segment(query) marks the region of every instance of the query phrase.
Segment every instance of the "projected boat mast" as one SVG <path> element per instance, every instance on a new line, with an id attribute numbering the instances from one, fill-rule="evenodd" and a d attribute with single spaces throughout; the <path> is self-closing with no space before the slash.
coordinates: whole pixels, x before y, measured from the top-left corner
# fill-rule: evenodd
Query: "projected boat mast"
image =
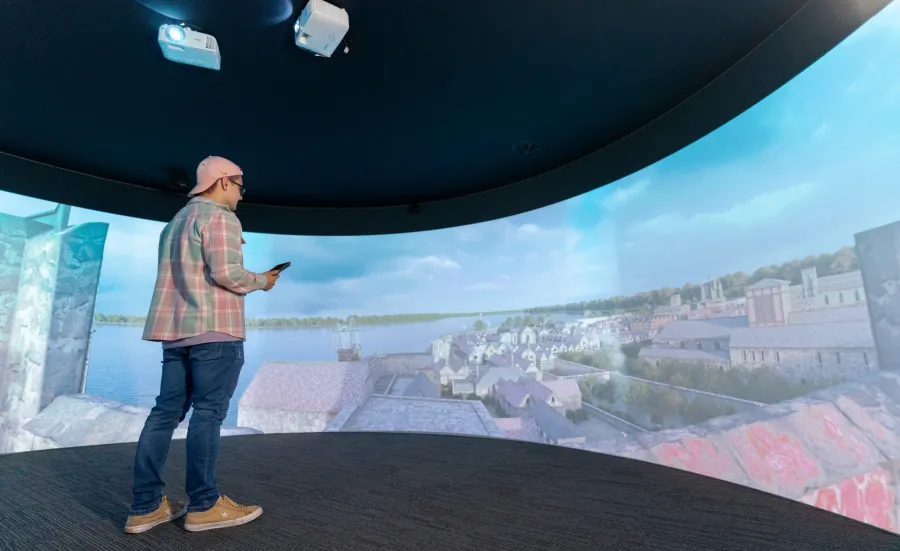
<path id="1" fill-rule="evenodd" d="M 331 342 L 331 346 L 336 347 L 337 351 L 338 361 L 345 362 L 359 361 L 361 358 L 361 346 L 359 338 L 359 330 L 356 323 L 356 316 L 348 316 L 346 323 L 337 323 L 332 333 Z"/>

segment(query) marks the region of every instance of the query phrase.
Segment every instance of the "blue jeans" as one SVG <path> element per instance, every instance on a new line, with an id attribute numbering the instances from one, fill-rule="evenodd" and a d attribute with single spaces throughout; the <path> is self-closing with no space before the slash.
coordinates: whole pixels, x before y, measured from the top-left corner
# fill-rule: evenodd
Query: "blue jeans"
<path id="1" fill-rule="evenodd" d="M 186 477 L 186 492 L 189 499 L 188 512 L 204 511 L 212 507 L 219 498 L 215 477 L 220 439 L 220 428 L 225 418 L 244 363 L 243 341 L 209 343 L 163 350 L 163 363 L 160 394 L 146 421 L 139 439 L 133 467 L 133 499 L 128 515 L 143 515 L 156 510 L 161 502 L 165 486 L 162 476 L 174 431 L 193 406 L 188 428 L 186 447 L 187 462 Z"/>

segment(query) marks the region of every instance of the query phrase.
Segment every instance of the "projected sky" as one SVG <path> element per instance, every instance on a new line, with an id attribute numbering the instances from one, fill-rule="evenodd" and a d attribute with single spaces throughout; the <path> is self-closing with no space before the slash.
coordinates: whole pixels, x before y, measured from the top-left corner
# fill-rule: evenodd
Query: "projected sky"
<path id="1" fill-rule="evenodd" d="M 900 81 L 896 78 L 894 54 L 900 46 L 900 6 L 893 5 L 828 55 L 767 99 L 706 138 L 628 178 L 563 203 L 502 220 L 447 230 L 379 237 L 321 237 L 246 235 L 246 266 L 260 272 L 289 259 L 294 265 L 281 279 L 277 292 L 248 298 L 248 316 L 293 316 L 506 310 L 596 298 L 704 281 L 710 276 L 772 264 L 851 245 L 854 232 L 896 219 L 900 186 L 885 184 L 895 179 L 900 163 Z M 106 221 L 110 224 L 97 312 L 145 315 L 155 273 L 156 243 L 162 224 L 74 208 L 71 222 Z M 0 192 L 3 212 L 27 214 L 48 207 L 50 203 Z M 248 194 L 252 200 L 253 174 L 247 174 Z"/>

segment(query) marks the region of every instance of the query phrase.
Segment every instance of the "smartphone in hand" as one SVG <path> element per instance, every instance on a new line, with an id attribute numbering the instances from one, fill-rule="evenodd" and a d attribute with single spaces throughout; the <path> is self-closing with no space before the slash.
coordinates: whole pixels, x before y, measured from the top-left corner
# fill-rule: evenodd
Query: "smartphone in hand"
<path id="1" fill-rule="evenodd" d="M 269 271 L 272 271 L 281 272 L 291 266 L 291 262 L 286 262 L 276 266 Z"/>

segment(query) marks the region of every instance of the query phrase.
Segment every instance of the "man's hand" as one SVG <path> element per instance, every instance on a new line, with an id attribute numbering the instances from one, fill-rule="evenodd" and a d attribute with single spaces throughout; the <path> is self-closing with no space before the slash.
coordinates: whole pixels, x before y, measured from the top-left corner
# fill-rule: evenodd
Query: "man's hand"
<path id="1" fill-rule="evenodd" d="M 272 270 L 262 274 L 266 276 L 266 284 L 263 290 L 268 291 L 273 288 L 276 282 L 280 276 L 280 273 L 276 270 Z"/>

